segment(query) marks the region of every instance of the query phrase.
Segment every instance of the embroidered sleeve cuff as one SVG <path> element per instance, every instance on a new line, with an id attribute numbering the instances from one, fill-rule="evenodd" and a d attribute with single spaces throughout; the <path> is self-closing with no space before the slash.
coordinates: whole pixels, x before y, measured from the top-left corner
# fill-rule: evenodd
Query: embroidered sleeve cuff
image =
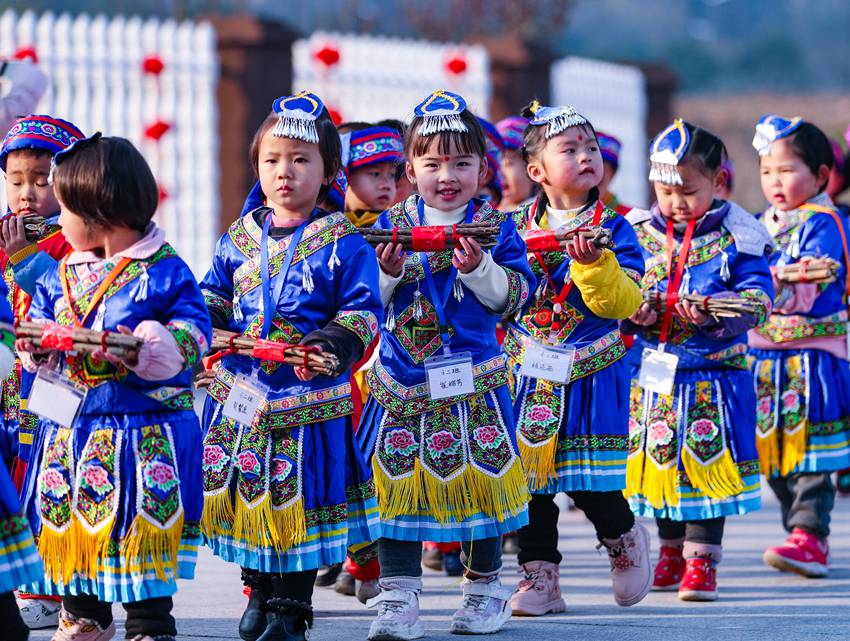
<path id="1" fill-rule="evenodd" d="M 36 243 L 32 243 L 14 253 L 9 256 L 9 260 L 14 266 L 26 258 L 40 252 L 38 245 Z"/>
<path id="2" fill-rule="evenodd" d="M 174 320 L 167 324 L 166 328 L 175 340 L 184 361 L 186 367 L 190 367 L 199 362 L 203 356 L 207 353 L 209 346 L 204 336 L 193 324 L 183 321 Z"/>
<path id="3" fill-rule="evenodd" d="M 203 289 L 202 292 L 205 303 L 213 320 L 213 326 L 221 328 L 226 328 L 229 321 L 233 315 L 233 302 L 207 289 Z"/>
<path id="4" fill-rule="evenodd" d="M 355 334 L 362 342 L 364 347 L 368 347 L 377 335 L 379 331 L 377 317 L 373 313 L 366 311 L 340 311 L 334 319 L 334 322 Z"/>

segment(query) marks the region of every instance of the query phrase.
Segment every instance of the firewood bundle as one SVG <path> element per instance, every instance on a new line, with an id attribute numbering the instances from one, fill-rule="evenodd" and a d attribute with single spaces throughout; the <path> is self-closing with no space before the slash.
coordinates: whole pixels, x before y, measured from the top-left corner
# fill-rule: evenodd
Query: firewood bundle
<path id="1" fill-rule="evenodd" d="M 369 244 L 373 246 L 390 243 L 401 244 L 405 251 L 444 251 L 462 247 L 458 239 L 463 238 L 474 240 L 483 248 L 491 248 L 497 244 L 500 232 L 499 226 L 488 223 L 469 223 L 445 226 L 417 226 L 405 228 L 382 229 L 370 228 L 359 228 L 360 233 Z"/>
<path id="2" fill-rule="evenodd" d="M 572 230 L 529 230 L 524 235 L 528 252 L 561 252 L 565 250 L 565 244 L 580 236 L 592 241 L 597 248 L 604 249 L 610 249 L 614 247 L 613 238 L 610 229 L 599 226 L 580 227 Z"/>
<path id="3" fill-rule="evenodd" d="M 776 266 L 776 276 L 779 281 L 789 284 L 807 283 L 816 284 L 828 284 L 836 280 L 840 266 L 840 262 L 828 257 L 823 258 L 804 258 L 793 264 Z"/>
<path id="4" fill-rule="evenodd" d="M 758 313 L 758 303 L 753 300 L 737 296 L 727 297 L 714 297 L 697 294 L 680 294 L 675 297 L 674 302 L 686 301 L 696 307 L 701 311 L 715 318 L 734 318 L 746 315 L 752 315 Z M 644 301 L 659 314 L 664 313 L 667 303 L 667 292 L 649 291 L 644 293 Z"/>
<path id="5" fill-rule="evenodd" d="M 218 352 L 243 355 L 262 360 L 277 362 L 299 367 L 305 367 L 310 371 L 320 375 L 334 377 L 339 375 L 341 366 L 337 357 L 333 354 L 321 352 L 309 346 L 299 345 L 294 345 L 246 336 L 224 330 L 214 329 L 210 353 Z"/>
<path id="6" fill-rule="evenodd" d="M 79 327 L 61 325 L 51 322 L 46 323 L 29 321 L 22 321 L 16 325 L 16 337 L 29 340 L 36 348 L 91 353 L 100 351 L 122 358 L 138 352 L 143 344 L 143 339 L 131 335 L 127 335 L 115 332 L 93 330 Z"/>

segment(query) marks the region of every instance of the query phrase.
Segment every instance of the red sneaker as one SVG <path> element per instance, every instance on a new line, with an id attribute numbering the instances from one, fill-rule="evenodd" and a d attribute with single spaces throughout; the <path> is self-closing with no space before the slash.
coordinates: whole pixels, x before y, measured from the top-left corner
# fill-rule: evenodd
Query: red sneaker
<path id="1" fill-rule="evenodd" d="M 678 592 L 678 599 L 686 601 L 713 601 L 717 599 L 716 567 L 712 561 L 706 558 L 693 557 L 687 559 L 685 571 Z"/>
<path id="2" fill-rule="evenodd" d="M 816 578 L 828 576 L 829 551 L 826 539 L 822 540 L 815 536 L 799 528 L 794 529 L 783 545 L 767 549 L 763 558 L 765 563 L 782 571 L 793 572 L 809 578 Z"/>
<path id="3" fill-rule="evenodd" d="M 675 591 L 678 587 L 685 571 L 686 564 L 682 553 L 684 549 L 680 546 L 667 546 L 661 545 L 660 550 L 659 558 L 655 568 L 652 589 L 655 591 Z"/>

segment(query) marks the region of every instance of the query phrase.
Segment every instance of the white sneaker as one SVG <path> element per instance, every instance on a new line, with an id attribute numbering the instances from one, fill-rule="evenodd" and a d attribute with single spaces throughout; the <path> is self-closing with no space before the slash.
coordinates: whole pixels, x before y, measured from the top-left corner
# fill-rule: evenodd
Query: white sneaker
<path id="1" fill-rule="evenodd" d="M 61 602 L 49 599 L 18 599 L 17 602 L 22 620 L 31 630 L 57 627 L 59 619 L 59 614 L 61 607 Z"/>
<path id="2" fill-rule="evenodd" d="M 424 630 L 419 620 L 419 608 L 418 593 L 412 590 L 396 589 L 388 589 L 384 588 L 379 595 L 369 600 L 366 605 L 370 608 L 378 608 L 377 618 L 371 624 L 368 637 L 368 641 L 410 641 L 424 636 Z"/>
<path id="3" fill-rule="evenodd" d="M 488 634 L 498 632 L 511 617 L 512 611 L 508 601 L 512 595 L 512 591 L 503 587 L 497 577 L 474 580 L 464 579 L 462 584 L 463 596 L 463 607 L 455 612 L 452 619 L 451 634 Z"/>

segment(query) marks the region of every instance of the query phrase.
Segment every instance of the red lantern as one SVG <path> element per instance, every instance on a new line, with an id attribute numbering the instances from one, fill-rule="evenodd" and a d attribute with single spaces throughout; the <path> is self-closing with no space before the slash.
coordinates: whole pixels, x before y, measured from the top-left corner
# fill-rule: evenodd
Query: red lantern
<path id="1" fill-rule="evenodd" d="M 463 74 L 467 71 L 468 66 L 465 55 L 461 53 L 455 53 L 446 60 L 445 65 L 446 70 L 451 74 L 457 76 Z"/>
<path id="2" fill-rule="evenodd" d="M 328 112 L 333 122 L 337 126 L 343 122 L 342 114 L 338 111 L 332 108 L 328 107 Z"/>
<path id="3" fill-rule="evenodd" d="M 144 58 L 142 64 L 143 72 L 157 76 L 164 70 L 164 62 L 156 55 L 152 54 Z"/>
<path id="4" fill-rule="evenodd" d="M 314 57 L 320 62 L 329 68 L 339 63 L 340 59 L 340 53 L 337 48 L 330 44 L 326 44 L 314 52 Z"/>
<path id="5" fill-rule="evenodd" d="M 145 137 L 158 142 L 162 136 L 170 130 L 171 126 L 170 124 L 161 120 L 158 120 L 147 127 L 144 133 Z"/>
<path id="6" fill-rule="evenodd" d="M 14 57 L 17 60 L 21 60 L 30 59 L 34 63 L 38 63 L 38 57 L 35 49 L 32 45 L 27 47 L 21 47 L 15 52 Z"/>
<path id="7" fill-rule="evenodd" d="M 161 184 L 157 183 L 158 189 L 158 202 L 161 207 L 163 202 L 169 198 L 169 194 L 165 188 Z"/>

